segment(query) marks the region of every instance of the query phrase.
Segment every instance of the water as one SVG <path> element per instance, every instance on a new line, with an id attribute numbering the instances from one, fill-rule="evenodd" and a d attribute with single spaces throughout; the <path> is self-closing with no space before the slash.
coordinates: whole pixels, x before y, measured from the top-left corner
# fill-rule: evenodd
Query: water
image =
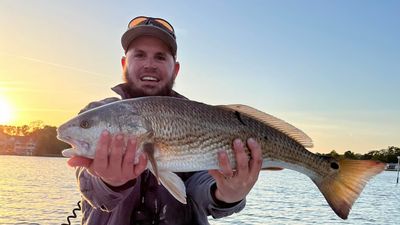
<path id="1" fill-rule="evenodd" d="M 353 207 L 348 220 L 344 221 L 335 215 L 313 183 L 305 175 L 289 170 L 275 171 L 262 172 L 256 185 L 249 195 L 246 208 L 241 212 L 226 218 L 216 220 L 210 219 L 212 225 L 277 224 L 386 224 L 400 224 L 400 185 L 396 185 L 396 172 L 385 171 L 370 181 Z M 70 214 L 76 203 L 80 199 L 74 176 L 74 169 L 67 167 L 65 158 L 5 156 L 0 156 L 0 224 L 58 224 L 67 223 L 66 217 Z M 79 224 L 79 214 L 77 219 L 73 219 L 73 224 Z"/>

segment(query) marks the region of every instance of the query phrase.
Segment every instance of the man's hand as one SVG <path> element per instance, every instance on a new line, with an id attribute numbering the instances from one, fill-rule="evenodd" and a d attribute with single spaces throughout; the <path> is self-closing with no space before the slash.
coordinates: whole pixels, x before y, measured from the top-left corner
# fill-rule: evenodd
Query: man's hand
<path id="1" fill-rule="evenodd" d="M 245 198 L 256 182 L 262 166 L 262 157 L 261 146 L 253 139 L 251 138 L 247 140 L 247 145 L 251 152 L 251 160 L 245 152 L 243 143 L 240 139 L 236 139 L 233 143 L 233 148 L 237 164 L 237 168 L 234 172 L 231 168 L 227 153 L 224 151 L 218 152 L 218 157 L 221 170 L 210 170 L 209 172 L 214 178 L 216 182 L 217 188 L 215 191 L 215 197 L 219 200 L 228 203 L 232 203 L 237 202 Z"/>
<path id="2" fill-rule="evenodd" d="M 76 156 L 68 160 L 68 165 L 74 167 L 79 166 L 87 168 L 92 175 L 100 177 L 103 181 L 109 185 L 116 187 L 120 186 L 138 177 L 146 168 L 147 162 L 147 158 L 145 154 L 143 154 L 139 157 L 139 161 L 136 165 L 134 164 L 137 148 L 137 141 L 133 138 L 129 139 L 125 150 L 124 139 L 124 134 L 118 134 L 112 137 L 108 131 L 104 131 L 101 135 L 97 144 L 96 149 L 95 157 L 93 160 L 87 158 Z"/>

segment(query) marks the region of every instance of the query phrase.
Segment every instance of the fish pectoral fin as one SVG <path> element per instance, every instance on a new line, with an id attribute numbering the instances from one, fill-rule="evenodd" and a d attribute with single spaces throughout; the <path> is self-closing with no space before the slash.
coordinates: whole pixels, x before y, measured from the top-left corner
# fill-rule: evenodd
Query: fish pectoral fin
<path id="1" fill-rule="evenodd" d="M 66 149 L 62 151 L 62 155 L 65 157 L 70 158 L 77 155 L 74 149 L 73 148 L 69 148 L 67 149 Z"/>
<path id="2" fill-rule="evenodd" d="M 155 151 L 154 144 L 149 142 L 143 144 L 143 150 L 147 155 L 151 165 L 151 170 L 152 172 L 155 176 L 157 179 L 159 185 L 160 183 L 160 176 L 158 170 L 157 162 L 154 156 Z"/>
<path id="3" fill-rule="evenodd" d="M 187 204 L 186 197 L 186 188 L 183 181 L 182 182 L 181 178 L 174 173 L 170 171 L 162 170 L 163 171 L 159 171 L 159 176 L 161 183 L 170 193 L 172 195 L 180 202 L 184 204 Z"/>

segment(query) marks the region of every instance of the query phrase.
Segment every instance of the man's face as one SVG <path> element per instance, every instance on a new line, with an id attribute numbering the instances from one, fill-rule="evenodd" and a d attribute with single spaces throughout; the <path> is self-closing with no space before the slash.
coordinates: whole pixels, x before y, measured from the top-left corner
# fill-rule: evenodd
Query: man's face
<path id="1" fill-rule="evenodd" d="M 132 97 L 149 96 L 163 96 L 171 94 L 172 88 L 179 69 L 179 63 L 176 62 L 171 53 L 167 45 L 159 39 L 148 36 L 143 36 L 132 41 L 126 54 L 124 73 L 124 80 L 128 83 Z"/>

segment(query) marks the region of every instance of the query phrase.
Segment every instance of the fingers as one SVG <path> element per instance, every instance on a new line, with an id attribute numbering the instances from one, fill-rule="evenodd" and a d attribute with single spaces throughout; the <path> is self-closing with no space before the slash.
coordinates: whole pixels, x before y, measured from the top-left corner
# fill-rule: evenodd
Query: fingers
<path id="1" fill-rule="evenodd" d="M 219 151 L 218 154 L 219 165 L 221 169 L 221 172 L 223 176 L 228 178 L 233 176 L 233 171 L 227 154 L 226 151 Z"/>
<path id="2" fill-rule="evenodd" d="M 132 180 L 139 176 L 147 167 L 147 158 L 143 153 L 135 166 L 135 162 L 137 147 L 137 139 L 132 138 L 125 142 L 126 138 L 122 133 L 113 136 L 105 130 L 100 137 L 96 149 L 95 158 L 88 169 L 91 174 L 100 177 L 103 181 L 112 186 L 119 186 L 126 183 L 127 181 Z M 70 164 L 78 164 L 81 162 L 73 159 Z"/>
<path id="3" fill-rule="evenodd" d="M 115 171 L 121 168 L 122 166 L 122 160 L 124 148 L 124 136 L 121 134 L 116 134 L 112 139 L 111 147 L 111 151 L 109 157 L 109 162 L 108 169 L 114 171 Z"/>
<path id="4" fill-rule="evenodd" d="M 237 175 L 240 176 L 248 176 L 250 169 L 252 168 L 249 164 L 249 157 L 246 152 L 244 147 L 244 143 L 239 139 L 235 139 L 233 143 L 233 150 L 235 154 L 236 163 L 237 163 L 236 167 Z M 221 170 L 219 174 L 226 178 L 231 178 L 234 174 L 227 153 L 223 151 L 218 152 L 218 157 L 219 165 Z M 252 158 L 261 158 L 261 151 L 256 151 L 260 148 L 256 141 L 249 139 L 250 143 L 249 148 L 257 148 L 254 152 L 252 150 Z M 217 176 L 217 174 L 215 171 L 210 174 Z M 257 162 L 259 161 L 254 161 Z"/>
<path id="5" fill-rule="evenodd" d="M 239 176 L 245 175 L 246 176 L 247 176 L 249 169 L 249 158 L 244 149 L 244 143 L 239 139 L 235 139 L 233 143 L 233 149 L 235 153 L 235 156 L 237 164 L 237 171 Z"/>
<path id="6" fill-rule="evenodd" d="M 135 159 L 136 153 L 137 143 L 136 139 L 132 138 L 128 140 L 127 146 L 125 154 L 122 165 L 123 169 L 128 169 L 133 167 Z"/>
<path id="7" fill-rule="evenodd" d="M 218 183 L 222 183 L 225 178 L 225 176 L 218 170 L 209 170 L 208 173 L 213 177 L 217 184 Z"/>
<path id="8" fill-rule="evenodd" d="M 252 177 L 258 177 L 258 175 L 262 167 L 263 160 L 262 157 L 262 151 L 261 147 L 258 142 L 257 142 L 252 138 L 251 138 L 247 140 L 247 144 L 251 152 L 250 169 L 250 174 L 254 176 Z"/>
<path id="9" fill-rule="evenodd" d="M 125 177 L 132 179 L 137 177 L 138 176 L 146 169 L 147 165 L 147 159 L 144 153 L 139 157 L 139 161 L 135 164 L 136 153 L 137 149 L 137 140 L 134 138 L 132 138 L 128 140 L 128 142 L 125 155 L 123 158 L 122 169 L 122 175 L 123 173 Z"/>
<path id="10" fill-rule="evenodd" d="M 219 151 L 218 154 L 218 159 L 220 170 L 210 170 L 208 171 L 210 175 L 214 178 L 217 183 L 220 183 L 229 178 L 233 177 L 234 174 L 227 154 L 226 151 Z"/>
<path id="11" fill-rule="evenodd" d="M 82 167 L 89 168 L 93 161 L 93 160 L 88 158 L 77 156 L 75 156 L 71 158 L 67 161 L 67 164 L 71 167 Z"/>
<path id="12" fill-rule="evenodd" d="M 229 203 L 237 202 L 245 198 L 256 182 L 262 165 L 262 154 L 261 147 L 254 139 L 250 138 L 247 142 L 247 147 L 250 149 L 251 159 L 245 149 L 244 143 L 239 139 L 234 140 L 233 145 L 233 150 L 236 161 L 236 170 L 233 174 L 226 151 L 218 152 L 218 158 L 221 171 L 217 170 L 210 170 L 209 174 L 215 179 L 216 183 L 215 197 L 219 200 Z M 229 180 L 225 178 L 229 176 Z"/>
<path id="13" fill-rule="evenodd" d="M 148 160 L 146 155 L 144 154 L 142 154 L 139 159 L 139 160 L 138 164 L 134 167 L 134 176 L 137 177 L 147 168 L 147 164 Z"/>
<path id="14" fill-rule="evenodd" d="M 97 144 L 96 149 L 95 155 L 95 159 L 93 163 L 93 167 L 94 171 L 104 171 L 107 169 L 108 165 L 108 151 L 111 140 L 111 137 L 108 131 L 103 131 Z"/>

